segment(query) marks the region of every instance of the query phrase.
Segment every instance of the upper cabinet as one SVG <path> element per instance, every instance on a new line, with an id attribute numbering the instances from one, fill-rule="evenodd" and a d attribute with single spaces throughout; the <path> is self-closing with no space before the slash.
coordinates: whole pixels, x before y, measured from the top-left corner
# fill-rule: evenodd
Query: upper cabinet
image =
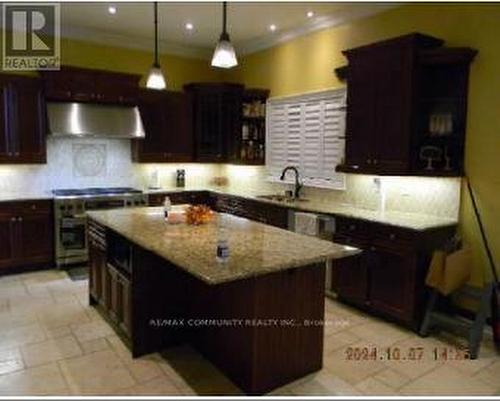
<path id="1" fill-rule="evenodd" d="M 196 161 L 203 162 L 227 162 L 239 159 L 241 154 L 238 140 L 241 133 L 242 100 L 244 87 L 238 84 L 220 83 L 195 83 L 186 85 L 184 88 L 189 98 L 194 142 L 194 156 Z"/>
<path id="2" fill-rule="evenodd" d="M 66 66 L 62 66 L 61 70 L 55 71 L 40 71 L 44 81 L 46 98 L 51 101 L 89 102 L 119 104 L 129 105 L 137 103 L 137 93 L 140 75 L 90 69 Z"/>
<path id="3" fill-rule="evenodd" d="M 132 157 L 135 162 L 155 163 L 162 162 L 188 162 L 193 160 L 193 147 L 192 132 L 190 125 L 189 107 L 187 101 L 187 95 L 181 92 L 161 91 L 145 89 L 140 89 L 138 98 L 139 108 L 146 135 L 145 139 L 132 140 Z"/>
<path id="4" fill-rule="evenodd" d="M 342 52 L 348 58 L 347 81 L 348 88 L 347 105 L 345 162 L 337 167 L 339 171 L 369 174 L 392 175 L 425 175 L 446 176 L 461 175 L 463 171 L 463 152 L 469 65 L 476 52 L 467 48 L 445 48 L 442 40 L 421 34 L 411 34 Z"/>
<path id="5" fill-rule="evenodd" d="M 17 163 L 22 164 L 35 163 L 46 163 L 46 112 L 42 82 L 38 79 L 29 77 L 0 74 L 0 163 Z"/>

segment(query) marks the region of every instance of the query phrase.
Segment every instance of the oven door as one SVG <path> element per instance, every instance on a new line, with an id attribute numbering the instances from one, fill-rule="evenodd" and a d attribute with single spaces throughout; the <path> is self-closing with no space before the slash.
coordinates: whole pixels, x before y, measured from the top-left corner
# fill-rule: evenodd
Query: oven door
<path id="1" fill-rule="evenodd" d="M 82 216 L 62 217 L 59 221 L 58 246 L 58 253 L 62 256 L 81 255 L 87 253 L 87 241 L 86 232 L 87 220 L 85 216 L 81 215 Z"/>

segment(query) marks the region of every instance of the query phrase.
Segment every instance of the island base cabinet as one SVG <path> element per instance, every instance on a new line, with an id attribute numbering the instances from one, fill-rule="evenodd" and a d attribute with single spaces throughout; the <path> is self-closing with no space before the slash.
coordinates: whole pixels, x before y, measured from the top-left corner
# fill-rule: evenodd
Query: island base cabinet
<path id="1" fill-rule="evenodd" d="M 200 322 L 200 327 L 194 327 L 190 334 L 191 341 L 197 349 L 216 365 L 247 394 L 263 394 L 292 381 L 322 368 L 325 269 L 323 265 L 313 265 L 305 267 L 214 286 L 207 285 L 199 281 L 194 284 L 190 316 L 193 322 Z M 204 325 L 211 320 L 232 323 Z"/>

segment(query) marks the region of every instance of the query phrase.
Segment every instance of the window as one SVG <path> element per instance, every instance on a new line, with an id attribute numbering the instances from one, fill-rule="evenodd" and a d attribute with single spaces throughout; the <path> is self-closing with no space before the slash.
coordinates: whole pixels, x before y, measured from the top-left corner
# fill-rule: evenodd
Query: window
<path id="1" fill-rule="evenodd" d="M 339 89 L 282 98 L 269 99 L 267 103 L 266 134 L 266 166 L 269 180 L 274 181 L 279 180 L 283 168 L 289 165 L 297 166 L 305 186 L 309 186 L 337 189 L 345 189 L 345 174 L 335 172 L 335 167 L 344 159 L 345 135 L 345 105 L 346 89 Z M 286 182 L 293 182 L 291 175 Z"/>

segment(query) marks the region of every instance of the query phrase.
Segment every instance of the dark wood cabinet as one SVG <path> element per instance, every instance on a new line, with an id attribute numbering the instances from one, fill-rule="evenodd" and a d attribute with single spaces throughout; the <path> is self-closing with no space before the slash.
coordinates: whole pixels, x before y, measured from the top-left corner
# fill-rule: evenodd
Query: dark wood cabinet
<path id="1" fill-rule="evenodd" d="M 468 67 L 476 52 L 471 49 L 451 49 L 442 47 L 443 40 L 420 34 L 411 34 L 342 52 L 348 58 L 348 85 L 345 162 L 337 167 L 338 171 L 388 175 L 461 175 L 464 136 L 462 127 L 466 112 L 463 101 L 467 96 Z M 453 109 L 436 103 L 437 99 L 450 98 L 450 88 L 454 88 L 457 101 Z M 447 129 L 430 129 L 435 119 Z M 427 158 L 434 158 L 431 163 Z M 428 98 L 432 99 L 430 107 Z"/>
<path id="2" fill-rule="evenodd" d="M 183 86 L 189 97 L 190 110 L 192 117 L 194 140 L 194 157 L 197 162 L 225 162 L 239 158 L 240 152 L 238 144 L 238 139 L 241 134 L 241 115 L 243 86 L 238 84 L 220 83 L 194 83 Z"/>
<path id="3" fill-rule="evenodd" d="M 63 66 L 59 71 L 40 71 L 44 84 L 46 98 L 51 101 L 90 102 L 132 105 L 137 103 L 137 92 L 140 75 L 83 68 L 68 66 Z"/>
<path id="4" fill-rule="evenodd" d="M 46 163 L 46 136 L 47 128 L 46 111 L 42 85 L 40 79 L 12 75 L 0 74 L 0 124 L 0 163 Z"/>
<path id="5" fill-rule="evenodd" d="M 337 230 L 333 240 L 338 243 L 359 247 L 363 253 L 351 257 L 333 261 L 331 287 L 341 299 L 392 319 L 412 327 L 418 327 L 421 317 L 424 294 L 424 281 L 432 251 L 442 246 L 453 234 L 456 227 L 452 226 L 436 229 L 419 231 L 337 216 Z"/>
<path id="6" fill-rule="evenodd" d="M 338 259 L 332 261 L 332 279 L 331 288 L 345 299 L 357 305 L 365 305 L 368 297 L 368 290 L 367 265 L 365 262 L 365 254 Z"/>
<path id="7" fill-rule="evenodd" d="M 214 203 L 208 191 L 178 191 L 174 192 L 165 192 L 153 193 L 148 195 L 148 202 L 149 206 L 163 206 L 165 197 L 168 196 L 172 204 L 204 204 L 213 207 Z"/>
<path id="8" fill-rule="evenodd" d="M 153 163 L 158 162 L 188 162 L 193 160 L 193 141 L 187 95 L 181 92 L 161 91 L 141 89 L 139 93 L 139 109 L 146 134 L 145 139 L 137 139 L 132 141 L 132 157 L 135 162 Z"/>
<path id="9" fill-rule="evenodd" d="M 246 218 L 266 224 L 286 229 L 288 225 L 288 208 L 268 203 L 245 198 L 238 197 L 232 195 L 216 194 L 215 210 L 219 212 L 227 213 Z"/>
<path id="10" fill-rule="evenodd" d="M 51 266 L 53 262 L 53 228 L 52 205 L 52 201 L 20 201 L 16 202 L 6 202 L 0 203 L 0 238 L 2 245 L 0 252 L 0 267 L 3 273 L 11 271 L 17 271 L 20 269 L 41 266 L 46 268 Z"/>

